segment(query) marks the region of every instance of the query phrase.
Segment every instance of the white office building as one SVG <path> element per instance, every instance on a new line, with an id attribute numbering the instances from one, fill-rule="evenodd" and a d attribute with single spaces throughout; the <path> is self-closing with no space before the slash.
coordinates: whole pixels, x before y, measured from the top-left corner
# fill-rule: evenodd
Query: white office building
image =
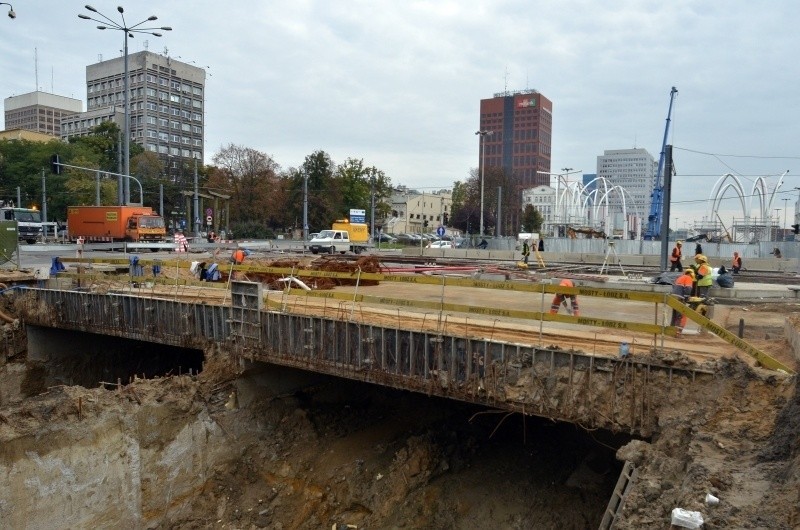
<path id="1" fill-rule="evenodd" d="M 633 217 L 645 222 L 649 214 L 651 198 L 657 169 L 657 163 L 649 152 L 641 147 L 631 149 L 605 150 L 603 155 L 597 157 L 597 177 L 603 177 L 607 180 L 609 185 L 619 187 L 610 193 L 608 199 L 609 211 L 614 229 L 619 230 L 624 229 L 626 221 L 623 215 L 623 198 L 628 221 Z M 603 189 L 602 185 L 598 184 L 598 189 Z"/>

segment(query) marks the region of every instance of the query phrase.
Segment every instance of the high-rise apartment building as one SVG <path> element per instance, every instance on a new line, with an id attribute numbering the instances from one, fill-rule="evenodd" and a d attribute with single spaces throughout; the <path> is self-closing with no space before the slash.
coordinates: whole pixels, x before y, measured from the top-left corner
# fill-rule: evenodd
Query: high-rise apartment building
<path id="1" fill-rule="evenodd" d="M 609 186 L 619 186 L 623 191 L 615 191 L 609 194 L 608 203 L 611 214 L 622 213 L 622 196 L 624 195 L 627 215 L 632 214 L 642 220 L 646 220 L 649 212 L 651 199 L 657 167 L 657 163 L 649 152 L 641 147 L 631 149 L 605 150 L 603 155 L 597 157 L 597 177 L 604 177 L 608 182 Z M 598 189 L 602 189 L 602 185 L 597 184 Z"/>
<path id="2" fill-rule="evenodd" d="M 499 167 L 509 174 L 520 189 L 550 184 L 551 150 L 552 122 L 552 102 L 535 90 L 496 93 L 493 98 L 480 100 L 480 130 L 492 132 L 481 137 L 486 146 L 479 145 L 479 170 L 484 162 L 487 169 L 491 167 Z"/>
<path id="3" fill-rule="evenodd" d="M 130 138 L 146 150 L 160 155 L 173 178 L 181 177 L 185 163 L 194 159 L 204 160 L 204 116 L 205 70 L 164 55 L 143 51 L 128 55 L 130 116 Z M 124 105 L 124 57 L 120 57 L 86 66 L 87 111 Z"/>
<path id="4" fill-rule="evenodd" d="M 75 99 L 39 91 L 5 98 L 4 103 L 4 111 L 5 129 L 19 129 L 28 130 L 60 137 L 61 131 L 61 117 L 79 113 L 83 110 L 82 101 Z"/>

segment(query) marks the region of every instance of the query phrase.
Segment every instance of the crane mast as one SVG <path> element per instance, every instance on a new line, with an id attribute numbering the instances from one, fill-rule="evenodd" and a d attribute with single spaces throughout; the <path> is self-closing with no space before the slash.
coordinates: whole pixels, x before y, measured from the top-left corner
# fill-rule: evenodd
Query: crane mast
<path id="1" fill-rule="evenodd" d="M 671 120 L 671 115 L 673 106 L 674 98 L 678 91 L 673 85 L 670 92 L 670 99 L 667 117 L 655 182 L 651 196 L 651 202 L 647 228 L 644 235 L 644 240 L 655 240 L 659 238 L 661 229 L 663 202 L 663 173 L 665 162 L 665 155 L 668 136 Z"/>

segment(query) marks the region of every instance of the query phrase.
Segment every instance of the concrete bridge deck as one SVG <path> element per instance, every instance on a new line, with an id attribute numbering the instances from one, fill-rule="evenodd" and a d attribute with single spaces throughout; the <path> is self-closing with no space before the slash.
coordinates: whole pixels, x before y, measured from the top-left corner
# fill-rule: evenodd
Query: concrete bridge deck
<path id="1" fill-rule="evenodd" d="M 186 302 L 129 294 L 103 294 L 60 290 L 32 289 L 22 295 L 22 310 L 31 335 L 29 355 L 46 362 L 55 348 L 65 349 L 62 339 L 55 344 L 46 338 L 50 328 L 132 339 L 160 344 L 203 349 L 207 355 L 225 355 L 240 363 L 258 361 L 316 372 L 580 424 L 587 428 L 602 428 L 646 437 L 656 432 L 660 408 L 691 393 L 692 386 L 714 377 L 713 371 L 669 355 L 618 356 L 563 350 L 557 347 L 536 345 L 535 337 L 513 341 L 476 337 L 466 329 L 461 332 L 426 330 L 399 322 L 392 325 L 375 325 L 348 314 L 333 316 L 302 315 L 263 309 L 260 285 L 234 281 L 232 289 L 233 302 L 225 305 L 201 302 Z"/>

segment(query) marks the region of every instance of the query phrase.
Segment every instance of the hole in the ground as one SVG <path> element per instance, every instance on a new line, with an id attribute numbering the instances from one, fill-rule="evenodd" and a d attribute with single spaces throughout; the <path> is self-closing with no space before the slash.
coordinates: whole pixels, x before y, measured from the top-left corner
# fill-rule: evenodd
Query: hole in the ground
<path id="1" fill-rule="evenodd" d="M 401 501 L 411 505 L 424 502 L 431 491 L 437 491 L 439 506 L 470 505 L 475 511 L 494 510 L 514 515 L 517 527 L 548 527 L 552 524 L 568 528 L 595 528 L 599 525 L 616 485 L 623 464 L 614 457 L 617 449 L 631 440 L 630 436 L 602 430 L 587 431 L 579 426 L 460 402 L 334 378 L 293 393 L 293 402 L 314 427 L 315 439 L 326 440 L 326 445 L 347 446 L 349 440 L 373 439 L 377 452 L 394 456 L 395 460 L 406 458 L 409 472 L 430 475 L 429 490 L 421 489 Z M 393 516 L 401 520 L 406 513 L 399 507 Z M 366 469 L 378 467 L 367 459 L 362 465 Z M 445 526 L 457 521 L 443 519 L 437 522 Z M 465 518 L 481 516 L 470 513 Z M 324 476 L 325 469 L 315 470 Z M 395 523 L 391 518 L 383 523 Z"/>
<path id="2" fill-rule="evenodd" d="M 93 387 L 102 384 L 126 384 L 135 376 L 145 378 L 201 372 L 204 356 L 201 350 L 83 332 L 33 326 L 28 326 L 28 360 L 42 366 L 46 375 L 39 378 L 45 387 L 60 384 Z"/>

